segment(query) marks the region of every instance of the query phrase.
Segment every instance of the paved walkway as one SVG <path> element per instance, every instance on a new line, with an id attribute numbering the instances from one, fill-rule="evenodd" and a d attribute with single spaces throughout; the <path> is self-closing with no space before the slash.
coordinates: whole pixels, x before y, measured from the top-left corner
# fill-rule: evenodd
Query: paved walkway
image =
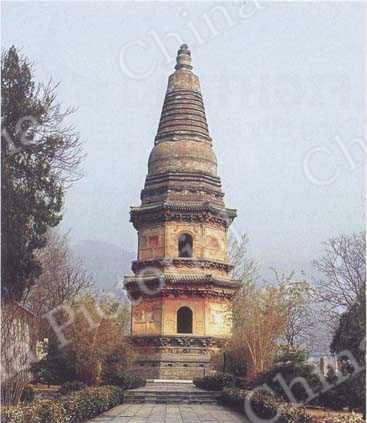
<path id="1" fill-rule="evenodd" d="M 177 405 L 169 404 L 123 404 L 112 409 L 100 416 L 89 421 L 88 423 L 152 423 L 242 423 L 247 421 L 243 415 L 216 404 L 215 405 L 209 404 L 192 405 L 188 404 Z"/>

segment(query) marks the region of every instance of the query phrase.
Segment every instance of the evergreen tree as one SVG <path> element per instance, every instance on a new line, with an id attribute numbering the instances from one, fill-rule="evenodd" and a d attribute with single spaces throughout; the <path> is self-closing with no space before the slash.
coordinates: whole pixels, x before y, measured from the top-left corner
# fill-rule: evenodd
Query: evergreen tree
<path id="1" fill-rule="evenodd" d="M 31 286 L 42 271 L 40 263 L 35 256 L 35 252 L 45 246 L 47 228 L 56 226 L 60 222 L 65 187 L 79 176 L 76 171 L 82 158 L 79 138 L 73 127 L 65 125 L 65 121 L 73 109 L 62 112 L 60 106 L 56 101 L 55 86 L 50 83 L 44 86 L 35 83 L 31 65 L 27 59 L 19 55 L 14 46 L 2 53 L 1 64 L 1 82 L 2 130 L 1 134 L 2 210 L 1 228 L 2 234 L 2 301 L 6 303 L 21 300 L 25 291 Z"/>
<path id="2" fill-rule="evenodd" d="M 339 353 L 346 350 L 352 353 L 353 356 L 360 366 L 365 366 L 365 344 L 366 324 L 365 305 L 366 307 L 364 287 L 357 300 L 340 318 L 339 325 L 334 334 L 330 349 L 332 353 Z M 353 373 L 353 368 L 347 357 L 341 357 L 343 368 L 346 372 Z"/>
<path id="3" fill-rule="evenodd" d="M 363 286 L 356 302 L 340 317 L 339 325 L 335 332 L 330 348 L 332 353 L 339 353 L 342 373 L 347 377 L 342 383 L 338 384 L 331 390 L 326 392 L 321 397 L 321 405 L 332 407 L 347 407 L 365 413 L 366 393 L 365 352 L 366 317 L 365 312 L 365 290 Z M 343 351 L 348 351 L 356 362 L 359 368 L 355 369 L 355 364 L 349 359 L 348 355 L 343 355 Z M 330 372 L 328 381 L 332 384 L 337 382 L 338 378 Z"/>

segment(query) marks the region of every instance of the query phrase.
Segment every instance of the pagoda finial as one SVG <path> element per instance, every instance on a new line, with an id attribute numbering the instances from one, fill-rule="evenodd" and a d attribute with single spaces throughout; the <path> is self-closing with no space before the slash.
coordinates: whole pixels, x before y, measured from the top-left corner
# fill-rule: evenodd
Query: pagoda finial
<path id="1" fill-rule="evenodd" d="M 191 60 L 191 53 L 189 49 L 187 44 L 182 44 L 179 49 L 177 55 L 176 61 L 177 63 L 175 67 L 176 70 L 185 69 L 191 70 L 192 69 Z"/>

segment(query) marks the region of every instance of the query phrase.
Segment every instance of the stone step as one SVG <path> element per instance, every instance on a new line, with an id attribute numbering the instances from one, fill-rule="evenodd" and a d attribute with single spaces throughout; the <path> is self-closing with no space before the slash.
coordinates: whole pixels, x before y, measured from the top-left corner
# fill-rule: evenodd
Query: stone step
<path id="1" fill-rule="evenodd" d="M 205 391 L 191 392 L 163 391 L 162 392 L 156 391 L 158 392 L 139 390 L 136 391 L 132 390 L 127 390 L 124 394 L 128 396 L 133 395 L 145 395 L 166 396 L 187 396 L 187 395 L 200 397 L 201 396 L 208 396 L 215 397 L 219 394 L 217 392 Z"/>
<path id="2" fill-rule="evenodd" d="M 217 400 L 196 400 L 192 399 L 186 400 L 175 400 L 171 399 L 167 400 L 141 399 L 130 399 L 125 401 L 125 404 L 217 404 Z"/>
<path id="3" fill-rule="evenodd" d="M 161 379 L 147 379 L 147 383 L 151 384 L 152 383 L 156 384 L 157 383 L 168 384 L 172 384 L 176 385 L 179 384 L 192 385 L 192 380 L 183 380 L 177 379 L 173 380 Z"/>
<path id="4" fill-rule="evenodd" d="M 218 400 L 211 398 L 205 398 L 201 399 L 197 398 L 165 398 L 167 399 L 161 398 L 147 398 L 144 397 L 140 398 L 129 398 L 125 399 L 125 404 L 216 404 Z"/>
<path id="5" fill-rule="evenodd" d="M 152 398 L 163 399 L 167 398 L 172 399 L 180 399 L 191 398 L 200 400 L 205 399 L 212 399 L 216 400 L 218 396 L 208 395 L 164 395 L 144 394 L 133 394 L 135 395 L 127 394 L 125 392 L 125 399 L 132 398 Z"/>
<path id="6" fill-rule="evenodd" d="M 188 404 L 211 404 L 216 403 L 219 395 L 219 392 L 206 391 L 198 389 L 194 385 L 182 387 L 175 385 L 168 384 L 157 385 L 150 383 L 145 387 L 126 391 L 124 397 L 124 402 L 133 404 L 140 403 L 165 404 L 177 404 L 181 403 Z"/>

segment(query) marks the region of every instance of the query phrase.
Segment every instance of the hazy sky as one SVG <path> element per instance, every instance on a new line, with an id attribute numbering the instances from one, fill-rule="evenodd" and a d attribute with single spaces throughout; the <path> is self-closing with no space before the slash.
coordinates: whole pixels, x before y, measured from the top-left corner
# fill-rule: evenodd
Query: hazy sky
<path id="1" fill-rule="evenodd" d="M 138 204 L 147 169 L 147 162 L 157 128 L 168 76 L 173 71 L 175 54 L 181 39 L 187 42 L 192 52 L 194 71 L 200 78 L 210 132 L 214 140 L 227 206 L 239 209 L 234 229 L 238 233 L 247 232 L 251 240 L 251 252 L 267 266 L 274 263 L 287 268 L 309 263 L 319 252 L 321 242 L 338 233 L 362 230 L 364 222 L 364 154 L 361 146 L 364 141 L 365 110 L 364 99 L 365 12 L 363 3 L 258 3 L 251 1 L 218 3 L 46 2 L 2 3 L 2 44 L 4 48 L 14 44 L 35 63 L 37 79 L 60 81 L 58 92 L 61 103 L 78 107 L 73 121 L 79 130 L 88 156 L 84 164 L 84 178 L 71 189 L 66 198 L 63 230 L 71 228 L 74 241 L 95 240 L 110 242 L 132 252 L 136 247 L 136 234 L 129 220 L 129 206 Z"/>

